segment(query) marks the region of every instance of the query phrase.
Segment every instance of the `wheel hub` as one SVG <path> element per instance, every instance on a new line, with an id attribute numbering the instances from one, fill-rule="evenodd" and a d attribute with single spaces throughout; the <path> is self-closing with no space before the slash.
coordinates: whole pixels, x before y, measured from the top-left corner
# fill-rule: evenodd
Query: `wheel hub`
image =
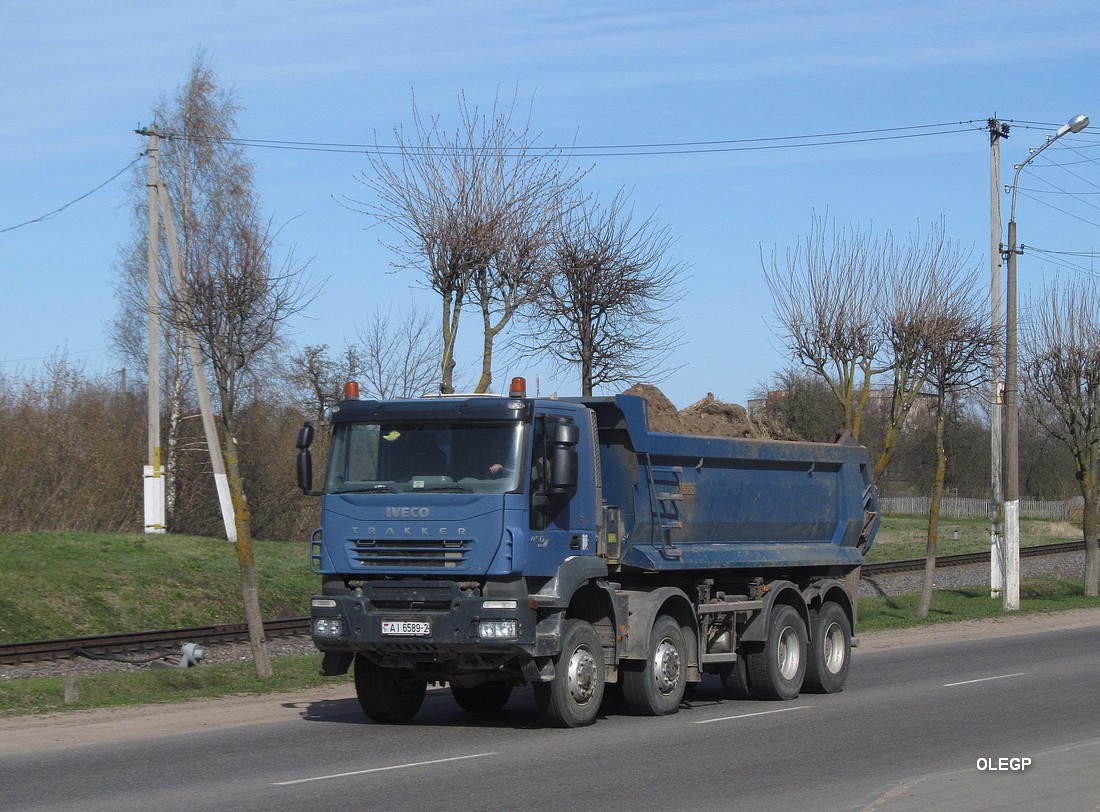
<path id="1" fill-rule="evenodd" d="M 826 669 L 833 674 L 839 673 L 843 668 L 846 653 L 844 634 L 838 623 L 831 623 L 823 636 L 823 662 Z"/>
<path id="2" fill-rule="evenodd" d="M 568 679 L 569 689 L 573 699 L 579 706 L 585 704 L 593 698 L 596 688 L 597 666 L 592 654 L 587 648 L 578 648 L 571 656 L 568 665 Z"/>
<path id="3" fill-rule="evenodd" d="M 662 695 L 669 695 L 674 691 L 679 682 L 681 671 L 681 658 L 678 650 L 670 641 L 664 640 L 657 647 L 654 654 L 653 671 L 657 689 Z"/>
<path id="4" fill-rule="evenodd" d="M 799 668 L 801 655 L 798 638 L 793 628 L 787 626 L 781 631 L 777 646 L 777 654 L 779 671 L 783 678 L 787 680 L 793 679 Z"/>

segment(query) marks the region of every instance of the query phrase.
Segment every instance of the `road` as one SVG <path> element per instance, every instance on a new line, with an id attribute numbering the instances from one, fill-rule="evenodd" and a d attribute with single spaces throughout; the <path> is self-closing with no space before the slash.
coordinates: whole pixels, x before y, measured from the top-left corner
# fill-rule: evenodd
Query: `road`
<path id="1" fill-rule="evenodd" d="M 294 810 L 360 808 L 375 810 L 694 810 L 727 809 L 899 810 L 1056 809 L 1065 812 L 1100 808 L 1100 610 L 1055 619 L 966 625 L 917 633 L 866 635 L 855 653 L 848 687 L 841 693 L 778 703 L 725 700 L 715 680 L 695 689 L 678 715 L 637 719 L 610 701 L 596 726 L 575 731 L 543 728 L 527 691 L 518 691 L 504 712 L 489 722 L 459 710 L 446 691 L 431 692 L 414 724 L 394 728 L 366 722 L 347 683 L 315 694 L 195 703 L 175 707 L 0 720 L 0 781 L 3 808 L 17 810 Z"/>

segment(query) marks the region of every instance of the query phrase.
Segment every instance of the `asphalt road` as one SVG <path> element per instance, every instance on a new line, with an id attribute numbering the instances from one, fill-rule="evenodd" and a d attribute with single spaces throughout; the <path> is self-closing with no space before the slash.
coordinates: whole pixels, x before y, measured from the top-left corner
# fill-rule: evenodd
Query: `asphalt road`
<path id="1" fill-rule="evenodd" d="M 725 700 L 716 681 L 702 684 L 676 716 L 638 719 L 610 701 L 596 726 L 575 731 L 543 728 L 528 691 L 517 691 L 503 713 L 487 721 L 459 710 L 446 691 L 431 692 L 413 725 L 382 727 L 365 721 L 347 684 L 321 695 L 254 699 L 39 719 L 0 721 L 0 808 L 15 810 L 326 810 L 341 809 L 400 810 L 789 810 L 1099 810 L 1100 801 L 1100 612 L 1020 633 L 1019 626 L 976 626 L 969 634 L 868 640 L 855 653 L 848 687 L 843 693 L 779 703 Z"/>

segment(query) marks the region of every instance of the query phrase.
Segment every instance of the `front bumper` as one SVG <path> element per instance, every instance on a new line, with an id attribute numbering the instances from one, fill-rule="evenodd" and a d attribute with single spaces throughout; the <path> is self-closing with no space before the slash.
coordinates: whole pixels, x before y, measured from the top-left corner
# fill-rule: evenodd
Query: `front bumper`
<path id="1" fill-rule="evenodd" d="M 316 646 L 324 652 L 361 652 L 382 663 L 403 666 L 421 663 L 439 664 L 454 660 L 512 657 L 519 655 L 534 656 L 536 648 L 536 612 L 526 594 L 484 597 L 479 590 L 462 590 L 455 582 L 402 580 L 369 582 L 349 593 L 313 596 L 311 613 L 311 633 Z"/>

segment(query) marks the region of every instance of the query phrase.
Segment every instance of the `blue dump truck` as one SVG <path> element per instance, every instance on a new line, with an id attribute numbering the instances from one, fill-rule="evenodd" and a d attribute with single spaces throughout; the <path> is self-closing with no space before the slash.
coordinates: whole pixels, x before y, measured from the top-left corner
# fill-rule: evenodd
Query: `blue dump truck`
<path id="1" fill-rule="evenodd" d="M 445 682 L 461 708 L 484 714 L 502 709 L 515 687 L 528 684 L 551 723 L 570 728 L 594 722 L 608 686 L 616 686 L 632 711 L 649 716 L 676 713 L 688 684 L 717 673 L 735 695 L 788 700 L 803 691 L 837 692 L 847 681 L 856 613 L 858 570 L 878 528 L 878 506 L 866 449 L 847 441 L 834 444 L 694 436 L 650 431 L 645 399 L 630 395 L 581 399 L 529 398 L 519 377 L 507 396 L 445 396 L 377 402 L 347 395 L 331 412 L 332 439 L 322 490 L 313 491 L 310 423 L 298 432 L 298 485 L 321 498 L 321 525 L 311 538 L 311 567 L 322 577 L 322 591 L 311 600 L 311 633 L 327 676 L 353 671 L 357 696 L 366 716 L 379 723 L 406 723 L 419 711 L 428 684 Z"/>

